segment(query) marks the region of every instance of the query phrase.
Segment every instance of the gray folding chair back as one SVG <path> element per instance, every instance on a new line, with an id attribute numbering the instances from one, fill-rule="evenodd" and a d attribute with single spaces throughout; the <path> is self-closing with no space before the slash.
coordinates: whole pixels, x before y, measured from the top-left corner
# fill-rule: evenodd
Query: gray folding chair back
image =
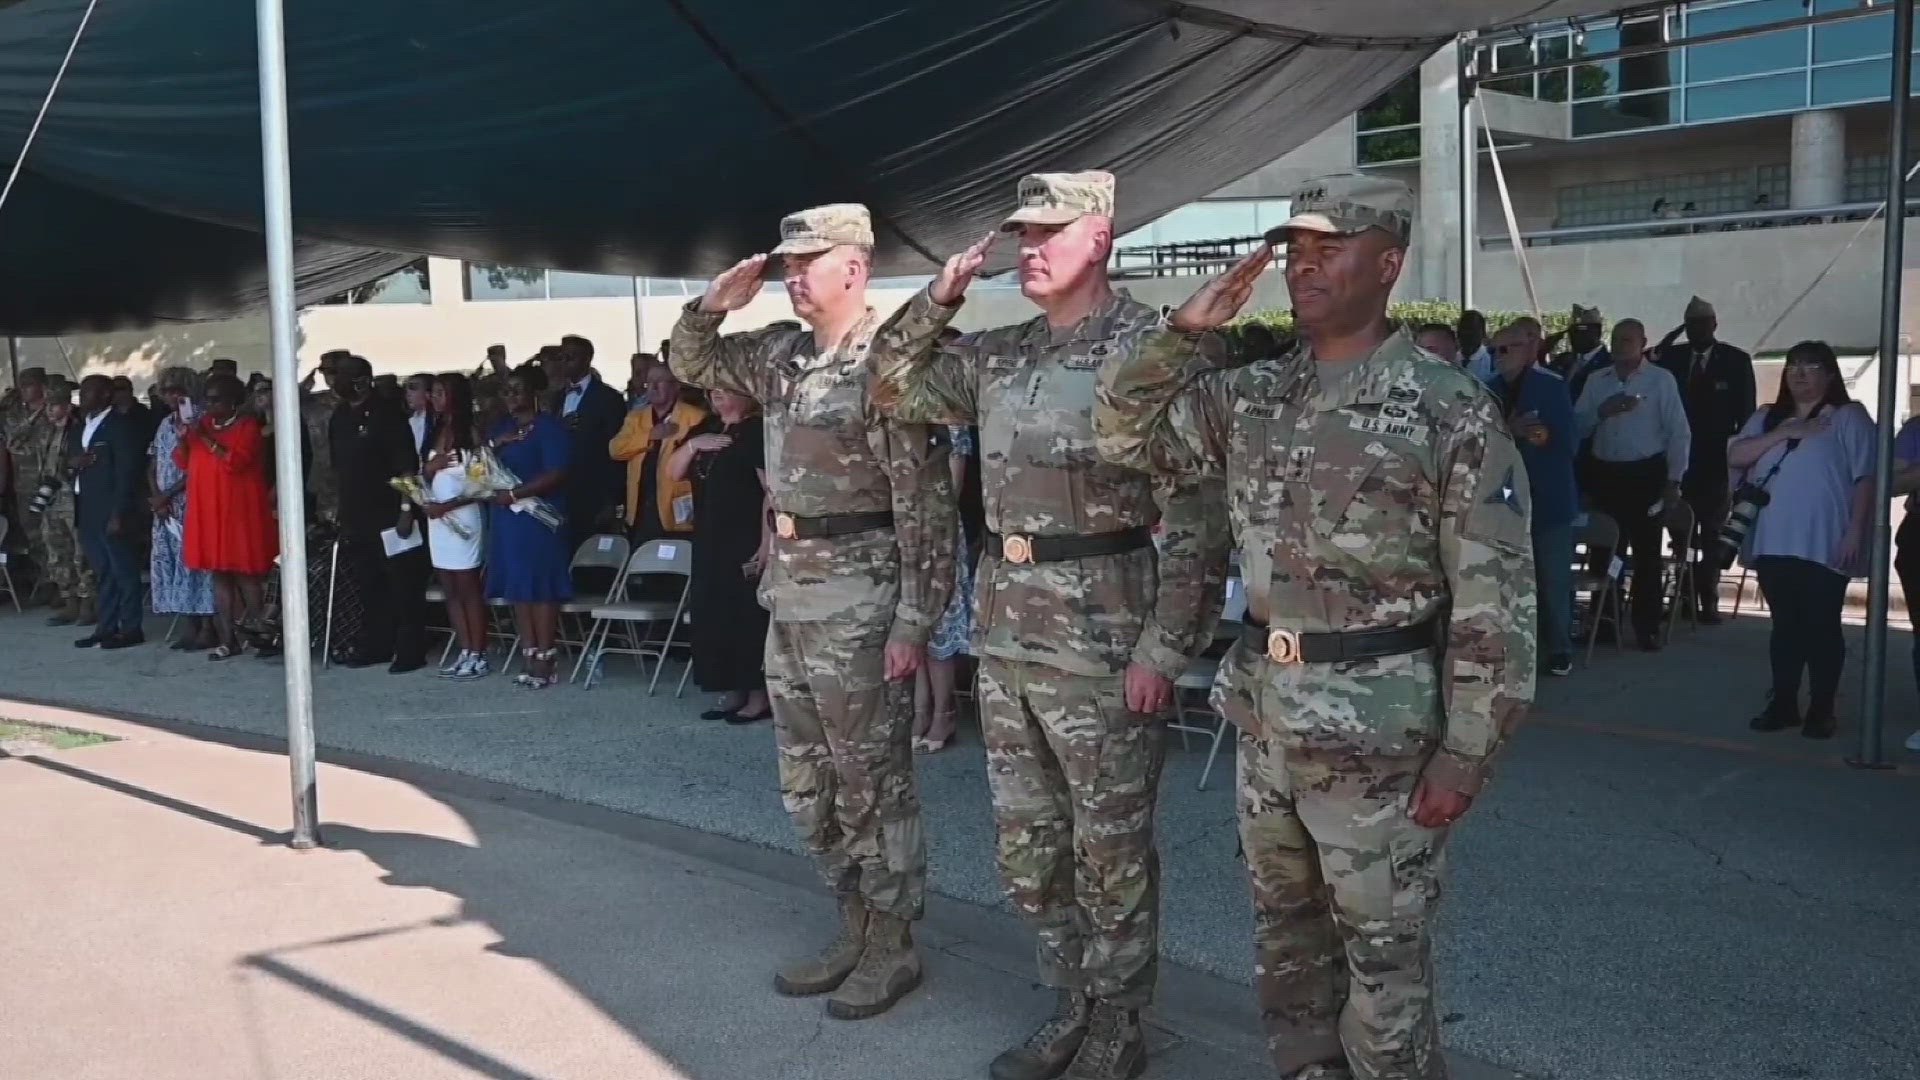
<path id="1" fill-rule="evenodd" d="M 676 601 L 613 599 L 590 608 L 594 622 L 574 672 L 576 680 L 585 671 L 585 688 L 591 688 L 607 654 L 623 654 L 654 662 L 648 689 L 649 696 L 655 691 L 664 662 L 672 649 L 688 645 L 680 630 L 686 622 L 692 566 L 692 541 L 663 539 L 646 542 L 632 552 L 619 574 L 614 593 L 623 598 L 633 578 L 648 575 L 673 575 L 682 579 Z M 633 627 L 644 624 L 665 624 L 663 636 L 641 638 Z M 609 641 L 616 626 L 622 629 L 627 644 L 616 647 Z M 683 692 L 691 667 L 690 661 L 681 677 L 676 696 Z"/>
<path id="2" fill-rule="evenodd" d="M 1611 556 L 1613 563 L 1597 573 L 1589 572 L 1579 560 L 1595 550 L 1618 551 L 1620 532 L 1618 524 L 1613 518 L 1597 511 L 1588 511 L 1586 521 L 1576 535 L 1576 565 L 1573 577 L 1575 592 L 1586 592 L 1589 598 L 1586 657 L 1590 664 L 1601 622 L 1613 623 L 1615 635 L 1619 635 L 1622 624 L 1622 592 L 1619 586 L 1619 575 L 1613 570 L 1619 559 L 1617 554 Z"/>
<path id="3" fill-rule="evenodd" d="M 570 564 L 570 572 L 586 569 L 606 569 L 618 573 L 627 563 L 631 554 L 631 545 L 625 537 L 613 534 L 595 534 L 584 539 L 573 555 Z"/>
<path id="4" fill-rule="evenodd" d="M 1697 628 L 1700 622 L 1696 599 L 1697 581 L 1708 574 L 1715 579 L 1717 588 L 1718 571 L 1706 565 L 1703 552 L 1693 544 L 1696 518 L 1693 507 L 1683 500 L 1675 500 L 1666 507 L 1663 516 L 1663 524 L 1670 538 L 1670 553 L 1663 561 L 1668 575 L 1666 586 L 1667 614 L 1663 628 L 1663 641 L 1669 641 L 1683 607 L 1689 610 L 1692 623 Z"/>

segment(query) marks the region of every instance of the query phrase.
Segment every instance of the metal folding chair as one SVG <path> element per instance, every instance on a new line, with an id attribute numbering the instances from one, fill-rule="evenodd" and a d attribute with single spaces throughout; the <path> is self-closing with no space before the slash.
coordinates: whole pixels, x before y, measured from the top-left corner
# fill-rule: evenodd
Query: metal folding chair
<path id="1" fill-rule="evenodd" d="M 1612 624 L 1617 639 L 1625 623 L 1620 577 L 1624 569 L 1618 554 L 1620 531 L 1614 519 L 1597 511 L 1588 511 L 1586 522 L 1576 537 L 1575 593 L 1586 592 L 1588 601 L 1586 660 L 1590 665 L 1601 622 Z M 1587 571 L 1585 555 L 1597 549 L 1610 553 L 1610 564 L 1598 573 Z"/>
<path id="2" fill-rule="evenodd" d="M 11 523 L 9 519 L 0 516 L 0 585 L 4 587 L 17 613 L 24 610 L 11 572 L 10 557 L 5 547 Z"/>
<path id="3" fill-rule="evenodd" d="M 688 643 L 678 635 L 681 627 L 686 624 L 691 575 L 692 542 L 685 540 L 650 540 L 634 551 L 616 578 L 615 599 L 593 606 L 589 612 L 595 621 L 572 675 L 577 680 L 585 670 L 584 688 L 590 689 L 608 654 L 621 654 L 654 661 L 647 694 L 655 693 L 662 668 L 671 650 Z M 677 601 L 624 599 L 632 578 L 650 575 L 672 575 L 682 579 Z M 665 624 L 664 634 L 658 638 L 637 636 L 635 625 Z M 674 696 L 682 695 L 692 667 L 689 659 Z M 627 644 L 613 647 L 609 640 L 617 624 Z"/>
<path id="4" fill-rule="evenodd" d="M 1211 740 L 1206 762 L 1197 785 L 1197 790 L 1205 790 L 1218 753 L 1231 726 L 1211 708 L 1208 697 L 1218 672 L 1220 657 L 1239 638 L 1247 607 L 1244 584 L 1238 577 L 1227 579 L 1222 611 L 1216 631 L 1214 644 L 1201 656 L 1190 661 L 1187 668 L 1175 682 L 1176 707 L 1174 716 L 1168 723 L 1168 728 L 1181 733 L 1183 749 L 1189 747 L 1189 735 L 1198 735 Z"/>
<path id="5" fill-rule="evenodd" d="M 584 621 L 595 607 L 624 598 L 624 579 L 621 572 L 628 562 L 631 554 L 631 545 L 625 537 L 614 534 L 596 534 L 585 539 L 574 553 L 569 566 L 569 576 L 577 582 L 577 571 L 584 569 L 601 569 L 609 571 L 611 579 L 605 592 L 597 597 L 578 597 L 561 605 L 556 645 L 568 647 L 584 652 L 592 626 L 591 622 Z"/>
<path id="6" fill-rule="evenodd" d="M 1694 509 L 1683 500 L 1677 500 L 1665 508 L 1663 524 L 1669 535 L 1671 548 L 1665 560 L 1667 612 L 1662 630 L 1663 643 L 1669 642 L 1683 605 L 1688 609 L 1693 627 L 1697 630 L 1700 625 L 1696 592 L 1697 574 L 1706 569 L 1701 563 L 1704 554 L 1693 544 L 1695 517 Z"/>

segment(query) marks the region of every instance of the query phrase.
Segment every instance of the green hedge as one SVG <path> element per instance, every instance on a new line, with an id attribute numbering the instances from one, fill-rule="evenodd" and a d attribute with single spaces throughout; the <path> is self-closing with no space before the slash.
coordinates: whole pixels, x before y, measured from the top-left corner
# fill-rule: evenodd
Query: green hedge
<path id="1" fill-rule="evenodd" d="M 1243 357 L 1252 358 L 1270 356 L 1290 346 L 1294 333 L 1292 312 L 1282 309 L 1268 309 L 1241 316 L 1220 331 L 1232 344 L 1233 350 Z M 1450 326 L 1457 323 L 1460 311 L 1458 305 L 1440 301 L 1415 301 L 1389 305 L 1389 316 L 1404 323 L 1411 329 L 1427 323 L 1440 322 Z M 1489 336 L 1520 316 L 1521 312 L 1486 311 Z M 1570 312 L 1562 310 L 1548 313 L 1545 319 L 1548 334 L 1564 330 L 1570 321 Z"/>

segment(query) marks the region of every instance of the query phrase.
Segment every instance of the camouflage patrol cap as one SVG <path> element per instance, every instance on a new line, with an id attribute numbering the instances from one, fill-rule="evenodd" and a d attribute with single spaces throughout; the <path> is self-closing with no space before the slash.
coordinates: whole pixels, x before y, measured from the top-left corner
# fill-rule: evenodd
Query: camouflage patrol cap
<path id="1" fill-rule="evenodd" d="M 850 203 L 822 205 L 787 215 L 780 223 L 781 242 L 771 250 L 775 255 L 820 253 L 842 245 L 870 247 L 874 244 L 869 212 L 864 205 Z"/>
<path id="2" fill-rule="evenodd" d="M 1065 225 L 1087 215 L 1112 218 L 1114 206 L 1115 178 L 1110 172 L 1086 171 L 1074 173 L 1043 173 L 1026 175 L 1018 184 L 1018 207 L 1001 225 L 1003 231 L 1013 231 L 1026 224 Z"/>
<path id="3" fill-rule="evenodd" d="M 1291 197 L 1292 216 L 1285 223 L 1267 232 L 1265 238 L 1269 243 L 1284 244 L 1290 231 L 1296 229 L 1339 235 L 1354 235 L 1375 227 L 1386 232 L 1403 244 L 1410 240 L 1413 214 L 1413 195 L 1409 186 L 1399 181 L 1349 172 L 1321 177 L 1305 182 Z"/>

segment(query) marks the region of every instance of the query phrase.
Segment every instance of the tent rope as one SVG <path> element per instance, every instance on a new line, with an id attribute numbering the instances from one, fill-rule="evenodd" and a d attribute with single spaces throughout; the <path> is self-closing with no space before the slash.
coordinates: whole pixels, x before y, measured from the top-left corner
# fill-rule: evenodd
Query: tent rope
<path id="1" fill-rule="evenodd" d="M 89 0 L 77 25 L 74 34 L 27 134 L 5 183 L 0 189 L 0 209 L 4 208 L 58 89 L 62 82 L 99 0 Z"/>
<path id="2" fill-rule="evenodd" d="M 687 6 L 682 0 L 664 0 L 743 87 L 760 100 L 767 109 L 788 126 L 794 135 L 824 162 L 842 174 L 856 192 L 866 188 L 855 171 L 813 134 L 799 117 L 785 106 L 760 79 L 751 72 Z M 876 220 L 898 236 L 911 248 L 935 266 L 943 265 L 944 261 L 916 239 L 888 213 L 868 201 L 869 210 Z"/>

